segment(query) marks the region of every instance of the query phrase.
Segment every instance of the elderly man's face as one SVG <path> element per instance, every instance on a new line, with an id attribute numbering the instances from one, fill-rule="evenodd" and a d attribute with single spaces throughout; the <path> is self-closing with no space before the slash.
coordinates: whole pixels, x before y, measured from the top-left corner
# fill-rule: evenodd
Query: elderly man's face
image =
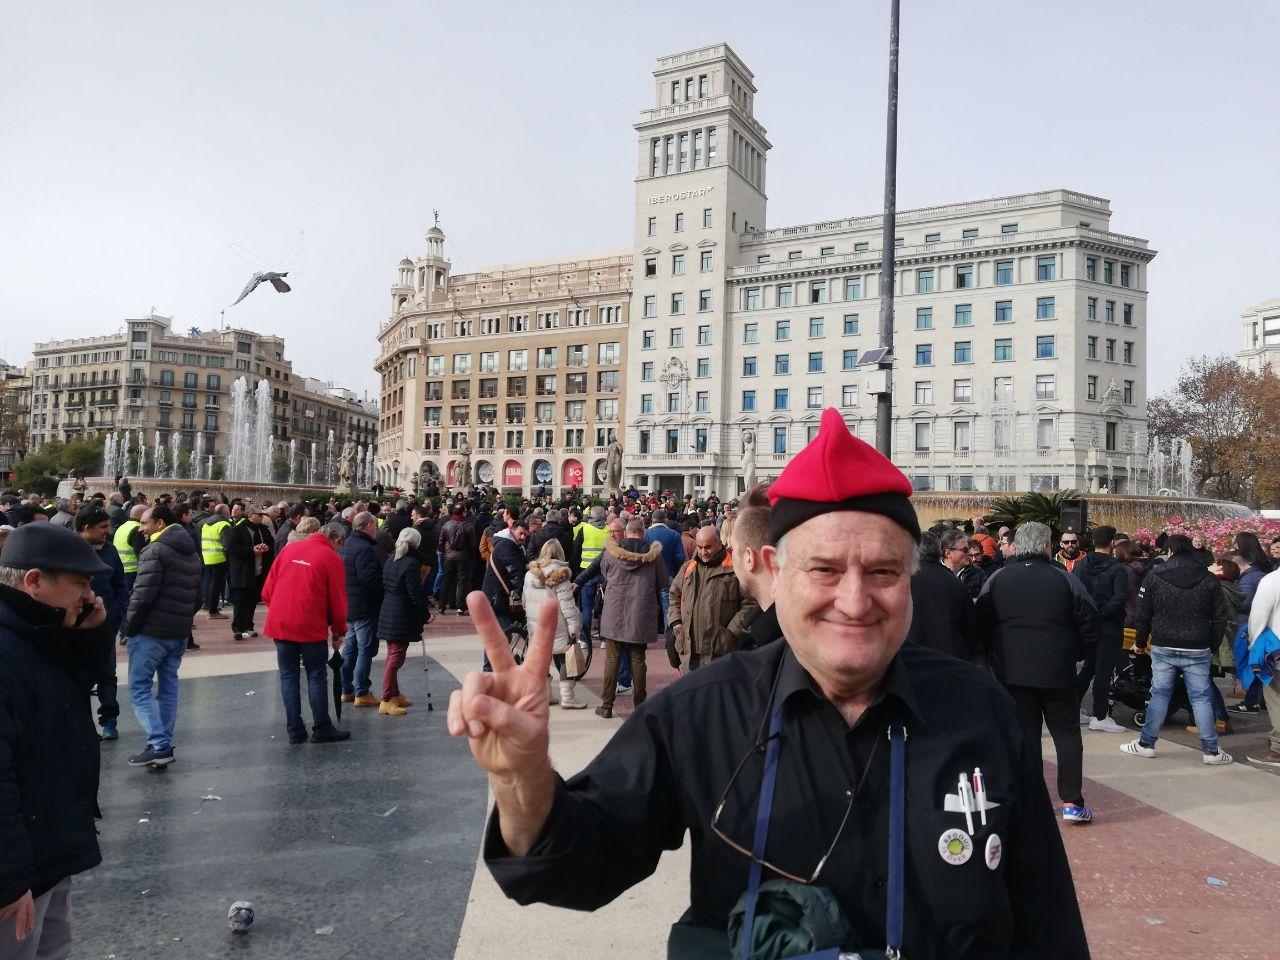
<path id="1" fill-rule="evenodd" d="M 779 566 L 779 554 L 773 546 L 764 548 L 765 564 L 773 580 L 773 592 L 780 625 L 798 660 L 830 696 L 865 690 L 867 683 L 878 680 L 904 641 L 911 619 L 910 581 L 914 546 L 909 533 L 886 517 L 865 512 L 839 511 L 809 519 L 785 534 L 785 563 Z"/>
<path id="2" fill-rule="evenodd" d="M 695 538 L 695 548 L 699 559 L 705 563 L 710 561 L 722 550 L 722 542 L 714 527 L 707 526 L 698 528 Z"/>
<path id="3" fill-rule="evenodd" d="M 34 599 L 49 606 L 62 609 L 64 613 L 63 627 L 70 628 L 74 626 L 84 604 L 94 604 L 95 596 L 90 586 L 91 576 L 68 572 L 51 572 L 32 569 L 23 580 L 23 590 Z"/>
<path id="4" fill-rule="evenodd" d="M 612 539 L 620 542 L 624 536 L 624 525 L 620 519 L 612 519 L 607 524 L 607 535 Z"/>

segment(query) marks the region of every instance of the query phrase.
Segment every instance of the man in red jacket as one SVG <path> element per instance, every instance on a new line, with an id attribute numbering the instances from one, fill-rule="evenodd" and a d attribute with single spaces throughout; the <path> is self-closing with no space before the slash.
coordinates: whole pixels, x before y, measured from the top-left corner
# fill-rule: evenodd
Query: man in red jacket
<path id="1" fill-rule="evenodd" d="M 339 554 L 345 537 L 344 527 L 332 522 L 310 537 L 287 546 L 273 562 L 261 595 L 268 608 L 264 635 L 274 638 L 290 744 L 303 744 L 307 736 L 301 713 L 300 688 L 300 664 L 305 666 L 313 724 L 311 740 L 314 744 L 349 740 L 351 732 L 338 729 L 332 722 L 328 713 L 327 640 L 338 650 L 346 632 L 345 566 Z"/>

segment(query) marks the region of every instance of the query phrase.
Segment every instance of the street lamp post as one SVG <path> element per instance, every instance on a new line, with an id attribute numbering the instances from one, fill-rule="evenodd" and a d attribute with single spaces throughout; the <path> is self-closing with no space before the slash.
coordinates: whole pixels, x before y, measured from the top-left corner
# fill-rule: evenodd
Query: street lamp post
<path id="1" fill-rule="evenodd" d="M 879 346 L 885 350 L 880 366 L 876 411 L 876 448 L 887 457 L 892 457 L 892 385 L 894 296 L 896 284 L 895 258 L 896 210 L 896 169 L 899 29 L 899 0 L 891 0 L 885 170 L 880 312 L 879 321 Z"/>

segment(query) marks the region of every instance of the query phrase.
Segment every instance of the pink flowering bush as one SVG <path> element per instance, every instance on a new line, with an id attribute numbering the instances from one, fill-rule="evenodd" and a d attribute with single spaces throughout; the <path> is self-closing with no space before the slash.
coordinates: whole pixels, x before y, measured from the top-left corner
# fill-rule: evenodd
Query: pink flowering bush
<path id="1" fill-rule="evenodd" d="M 1223 519 L 1207 517 L 1186 520 L 1179 515 L 1172 515 L 1160 530 L 1140 529 L 1131 534 L 1134 540 L 1149 544 L 1153 543 L 1160 532 L 1171 534 L 1182 534 L 1190 537 L 1201 536 L 1205 537 L 1207 549 L 1215 552 L 1233 549 L 1236 534 L 1245 531 L 1255 533 L 1264 546 L 1271 540 L 1280 535 L 1280 521 L 1257 516 Z"/>

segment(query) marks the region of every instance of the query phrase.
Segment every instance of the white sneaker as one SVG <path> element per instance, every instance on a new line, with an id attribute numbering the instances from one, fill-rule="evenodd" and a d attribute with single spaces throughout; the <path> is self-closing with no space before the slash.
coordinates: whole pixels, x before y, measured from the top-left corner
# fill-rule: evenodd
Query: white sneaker
<path id="1" fill-rule="evenodd" d="M 1223 751 L 1219 750 L 1217 754 L 1202 754 L 1202 762 L 1207 765 L 1223 765 L 1233 763 L 1233 756 Z"/>
<path id="2" fill-rule="evenodd" d="M 1079 725 L 1086 725 L 1090 723 L 1093 719 L 1091 715 L 1080 711 L 1079 716 Z"/>
<path id="3" fill-rule="evenodd" d="M 1156 758 L 1156 748 L 1143 746 L 1139 740 L 1134 740 L 1121 745 L 1121 751 L 1131 755 L 1147 758 Z"/>
<path id="4" fill-rule="evenodd" d="M 1091 718 L 1089 725 L 1089 730 L 1094 731 L 1113 733 L 1125 732 L 1127 728 L 1119 724 L 1110 717 L 1105 717 L 1101 719 Z"/>
<path id="5" fill-rule="evenodd" d="M 632 695 L 633 689 L 631 685 L 625 685 L 619 684 L 616 688 L 616 696 L 628 696 Z"/>

